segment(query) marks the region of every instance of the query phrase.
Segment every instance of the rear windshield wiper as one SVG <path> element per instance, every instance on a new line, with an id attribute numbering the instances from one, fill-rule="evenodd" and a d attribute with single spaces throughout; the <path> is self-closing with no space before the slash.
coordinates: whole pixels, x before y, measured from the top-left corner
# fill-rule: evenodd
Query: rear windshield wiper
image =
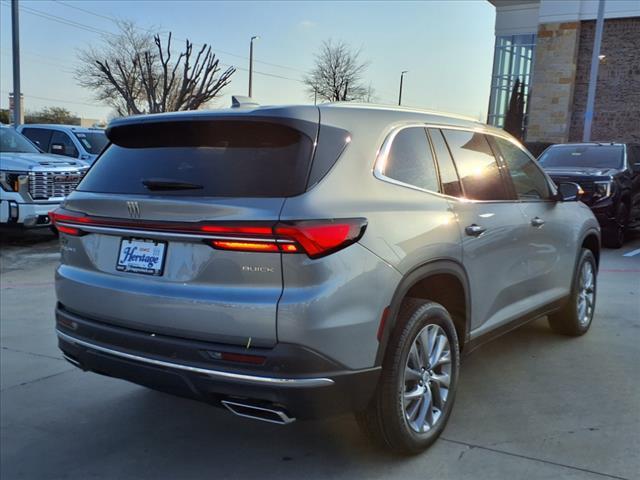
<path id="1" fill-rule="evenodd" d="M 148 189 L 152 191 L 173 190 L 195 190 L 204 189 L 203 185 L 186 182 L 175 181 L 166 179 L 147 179 L 142 181 L 142 184 Z"/>

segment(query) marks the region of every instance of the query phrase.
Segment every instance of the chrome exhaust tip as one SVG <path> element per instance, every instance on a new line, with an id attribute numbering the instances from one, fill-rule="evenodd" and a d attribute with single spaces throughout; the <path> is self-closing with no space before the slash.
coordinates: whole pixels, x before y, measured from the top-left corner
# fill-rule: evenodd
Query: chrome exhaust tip
<path id="1" fill-rule="evenodd" d="M 274 408 L 259 407 L 259 406 L 227 400 L 222 400 L 221 403 L 230 411 L 237 416 L 283 425 L 290 424 L 296 420 L 294 417 L 290 417 L 286 412 L 280 409 Z"/>
<path id="2" fill-rule="evenodd" d="M 63 358 L 70 363 L 78 368 L 85 370 L 84 369 L 82 366 L 78 361 L 71 357 L 66 354 L 63 353 Z"/>

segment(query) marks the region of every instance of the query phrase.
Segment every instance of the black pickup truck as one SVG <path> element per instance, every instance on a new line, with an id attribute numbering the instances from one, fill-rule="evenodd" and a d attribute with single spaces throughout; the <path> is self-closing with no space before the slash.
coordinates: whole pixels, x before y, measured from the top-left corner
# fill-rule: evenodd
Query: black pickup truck
<path id="1" fill-rule="evenodd" d="M 590 207 L 601 225 L 603 232 L 602 236 L 604 245 L 611 248 L 620 248 L 623 244 L 627 227 L 640 220 L 640 144 L 606 143 L 575 143 L 553 145 L 547 148 L 538 159 L 539 163 L 557 184 L 564 182 L 576 182 L 584 191 L 581 200 Z"/>

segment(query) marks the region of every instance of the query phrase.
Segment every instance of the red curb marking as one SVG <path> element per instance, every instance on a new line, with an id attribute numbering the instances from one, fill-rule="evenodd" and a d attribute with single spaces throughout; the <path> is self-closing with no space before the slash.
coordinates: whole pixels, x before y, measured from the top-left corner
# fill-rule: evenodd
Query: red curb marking
<path id="1" fill-rule="evenodd" d="M 600 269 L 599 272 L 614 273 L 640 273 L 640 269 Z"/>

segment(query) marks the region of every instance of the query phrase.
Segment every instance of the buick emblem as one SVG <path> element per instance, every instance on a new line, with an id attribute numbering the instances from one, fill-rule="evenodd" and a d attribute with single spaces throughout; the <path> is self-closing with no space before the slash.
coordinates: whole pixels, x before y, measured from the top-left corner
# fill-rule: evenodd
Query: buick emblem
<path id="1" fill-rule="evenodd" d="M 127 201 L 127 206 L 130 218 L 137 219 L 141 218 L 140 217 L 140 207 L 138 202 L 136 201 Z"/>

